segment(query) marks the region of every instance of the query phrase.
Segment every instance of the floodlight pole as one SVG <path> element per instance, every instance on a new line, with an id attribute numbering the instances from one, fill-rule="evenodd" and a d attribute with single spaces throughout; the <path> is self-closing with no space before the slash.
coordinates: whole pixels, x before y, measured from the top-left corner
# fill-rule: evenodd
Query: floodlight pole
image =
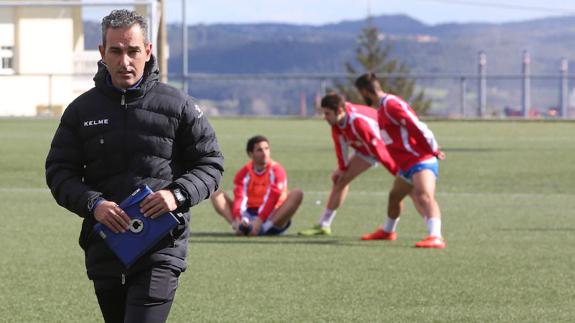
<path id="1" fill-rule="evenodd" d="M 165 1 L 163 0 L 158 0 L 158 9 L 160 13 L 159 15 L 158 40 L 158 46 L 157 55 L 160 71 L 160 81 L 166 83 L 168 79 L 167 48 L 167 35 L 166 24 Z"/>
<path id="2" fill-rule="evenodd" d="M 187 0 L 182 0 L 182 59 L 182 89 L 187 95 L 188 91 L 188 81 L 187 76 L 188 78 L 188 34 L 187 25 L 186 2 Z"/>

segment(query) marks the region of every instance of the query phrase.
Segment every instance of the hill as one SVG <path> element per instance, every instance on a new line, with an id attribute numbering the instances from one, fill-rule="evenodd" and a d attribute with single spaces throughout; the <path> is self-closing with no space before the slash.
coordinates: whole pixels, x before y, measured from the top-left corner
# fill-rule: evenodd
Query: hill
<path id="1" fill-rule="evenodd" d="M 484 49 L 488 58 L 488 74 L 517 74 L 521 72 L 522 52 L 527 49 L 531 55 L 531 73 L 558 73 L 560 57 L 575 60 L 575 17 L 552 18 L 501 24 L 450 24 L 428 25 L 404 15 L 372 17 L 372 23 L 382 32 L 381 39 L 392 47 L 392 55 L 408 65 L 414 73 L 477 73 L 477 53 Z M 188 27 L 189 69 L 190 73 L 231 74 L 286 73 L 344 73 L 344 63 L 354 59 L 357 36 L 366 25 L 366 20 L 356 20 L 316 26 L 283 24 L 230 24 L 192 25 Z M 263 99 L 263 109 L 256 108 L 253 97 L 247 98 L 252 108 L 239 108 L 246 113 L 258 111 L 265 113 L 291 114 L 301 109 L 299 93 L 303 91 L 310 105 L 316 92 L 326 87 L 315 82 L 303 80 L 297 84 L 286 82 L 272 84 L 252 81 L 210 81 L 194 82 L 193 94 L 216 101 L 221 108 L 221 100 L 229 100 L 232 112 L 246 102 L 242 97 L 258 88 L 260 93 L 264 89 L 271 91 L 276 87 L 282 87 L 291 97 L 289 102 L 271 104 L 268 97 Z M 459 91 L 459 85 L 452 82 L 448 84 L 424 84 L 433 87 L 428 93 L 434 97 L 433 110 L 456 110 L 459 98 L 450 92 Z M 170 46 L 169 73 L 175 75 L 181 74 L 182 59 L 181 50 L 181 25 L 168 25 L 168 39 Z M 510 79 L 497 86 L 499 90 L 490 102 L 498 109 L 517 105 L 519 89 L 516 80 Z M 556 80 L 537 85 L 543 91 L 532 100 L 535 105 L 550 106 L 557 97 Z M 100 34 L 96 23 L 86 22 L 86 47 L 94 48 L 99 40 Z M 286 93 L 271 95 L 277 100 Z"/>

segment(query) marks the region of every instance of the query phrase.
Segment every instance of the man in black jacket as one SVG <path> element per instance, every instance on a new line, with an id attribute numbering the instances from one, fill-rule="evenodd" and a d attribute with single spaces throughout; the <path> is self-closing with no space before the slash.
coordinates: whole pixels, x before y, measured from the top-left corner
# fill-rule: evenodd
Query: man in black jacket
<path id="1" fill-rule="evenodd" d="M 147 34 L 147 25 L 144 18 L 129 10 L 115 10 L 102 20 L 102 43 L 99 47 L 102 59 L 95 77 L 95 87 L 80 96 L 68 106 L 53 139 L 46 161 L 46 175 L 47 183 L 57 203 L 83 218 L 83 222 L 79 242 L 84 251 L 88 277 L 93 281 L 99 304 L 106 322 L 163 322 L 167 319 L 181 272 L 185 271 L 190 217 L 189 209 L 212 194 L 218 187 L 223 171 L 223 159 L 213 129 L 195 101 L 179 90 L 159 82 L 159 72 Z M 143 183 L 155 191 L 142 201 L 141 210 L 144 215 L 153 219 L 169 211 L 180 214 L 181 224 L 127 269 L 92 228 L 98 221 L 115 232 L 125 232 L 129 227 L 129 218 L 117 205 Z"/>

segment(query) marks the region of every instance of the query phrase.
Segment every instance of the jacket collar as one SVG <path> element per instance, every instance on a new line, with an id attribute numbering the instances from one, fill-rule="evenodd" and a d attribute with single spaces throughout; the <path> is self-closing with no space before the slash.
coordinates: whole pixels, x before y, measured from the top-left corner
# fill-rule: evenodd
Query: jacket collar
<path id="1" fill-rule="evenodd" d="M 143 76 L 134 87 L 126 90 L 125 92 L 115 87 L 111 83 L 111 77 L 106 65 L 101 59 L 98 63 L 98 70 L 93 79 L 95 83 L 96 88 L 100 89 L 107 95 L 113 97 L 119 97 L 124 94 L 128 101 L 137 99 L 143 97 L 159 80 L 159 68 L 155 56 L 151 55 L 150 60 L 145 64 Z"/>

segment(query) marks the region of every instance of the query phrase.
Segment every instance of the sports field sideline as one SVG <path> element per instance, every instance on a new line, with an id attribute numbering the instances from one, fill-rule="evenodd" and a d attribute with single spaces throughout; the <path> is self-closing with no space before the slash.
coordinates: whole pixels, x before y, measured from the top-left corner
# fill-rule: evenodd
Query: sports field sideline
<path id="1" fill-rule="evenodd" d="M 418 250 L 412 245 L 426 235 L 425 225 L 409 203 L 398 227 L 398 240 L 394 242 L 362 242 L 358 238 L 381 223 L 385 214 L 386 194 L 392 179 L 382 167 L 371 170 L 353 183 L 348 199 L 339 211 L 333 225 L 334 235 L 328 237 L 302 238 L 295 233 L 316 223 L 330 188 L 329 174 L 336 164 L 328 126 L 322 120 L 262 119 L 211 119 L 227 161 L 223 187 L 230 191 L 233 173 L 246 162 L 245 141 L 251 135 L 264 133 L 270 140 L 273 158 L 282 162 L 288 172 L 290 188 L 302 188 L 305 194 L 304 202 L 286 236 L 249 238 L 232 236 L 231 230 L 206 201 L 194 209 L 187 272 L 183 274 L 169 322 L 567 322 L 575 319 L 575 147 L 575 122 L 496 122 L 432 121 L 428 123 L 448 157 L 441 165 L 437 196 L 443 213 L 444 233 L 448 247 L 444 250 Z M 100 322 L 101 318 L 95 296 L 84 272 L 83 256 L 77 242 L 81 219 L 55 204 L 44 182 L 44 160 L 57 123 L 55 119 L 0 119 L 0 322 Z"/>

